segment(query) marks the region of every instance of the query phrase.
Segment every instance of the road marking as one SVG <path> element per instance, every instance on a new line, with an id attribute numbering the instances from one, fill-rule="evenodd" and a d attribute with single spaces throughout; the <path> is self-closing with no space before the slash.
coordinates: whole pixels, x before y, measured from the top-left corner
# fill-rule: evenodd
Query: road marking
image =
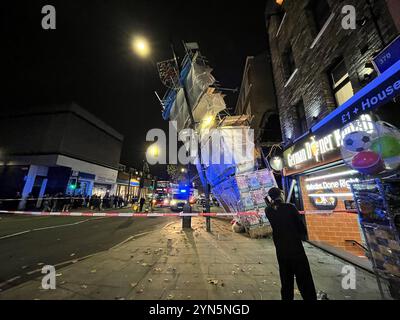
<path id="1" fill-rule="evenodd" d="M 31 229 L 16 233 L 0 237 L 0 240 L 6 239 L 17 236 L 37 231 L 41 231 L 46 230 L 58 228 L 72 226 L 77 225 L 90 221 L 99 220 L 105 218 L 99 217 L 96 218 L 88 219 L 67 224 L 57 225 L 39 228 Z"/>
<path id="2" fill-rule="evenodd" d="M 0 241 L 1 240 L 13 237 L 24 234 L 29 233 L 33 230 L 27 230 L 25 231 L 24 231 L 8 235 L 0 237 Z"/>
<path id="3" fill-rule="evenodd" d="M 20 279 L 21 277 L 22 276 L 18 276 L 14 277 L 1 283 L 0 284 L 0 288 L 13 282 L 16 280 Z"/>
<path id="4" fill-rule="evenodd" d="M 5 217 L 0 217 L 0 220 L 2 220 L 2 225 L 3 223 L 16 222 L 28 221 L 39 220 L 44 220 L 49 217 L 45 216 L 39 217 L 28 217 L 20 216 L 10 215 Z"/>
<path id="5" fill-rule="evenodd" d="M 95 220 L 104 219 L 100 217 L 96 218 L 79 221 L 73 223 L 60 225 L 56 225 L 47 227 L 38 228 L 31 230 L 34 231 L 39 231 L 53 229 L 63 227 L 78 225 L 86 222 Z"/>
<path id="6" fill-rule="evenodd" d="M 66 264 L 70 264 L 72 263 L 81 261 L 96 255 L 102 252 L 104 251 L 102 251 L 97 253 L 96 253 L 85 256 L 80 258 L 78 257 L 74 259 L 72 259 L 65 261 L 59 263 L 54 265 L 54 267 L 59 267 Z M 34 274 L 42 271 L 42 269 L 37 269 L 26 273 L 26 275 L 32 275 Z"/>
<path id="7" fill-rule="evenodd" d="M 128 242 L 137 237 L 145 235 L 150 233 L 154 231 L 148 231 L 150 232 L 146 232 L 135 235 L 129 237 L 123 241 L 108 249 L 79 258 L 79 257 L 65 261 L 59 263 L 54 265 L 54 267 L 58 267 L 63 265 L 81 261 L 110 250 L 112 250 Z M 42 269 L 38 269 L 25 273 L 28 275 L 32 275 L 36 273 L 41 272 Z"/>
<path id="8" fill-rule="evenodd" d="M 135 238 L 142 236 L 143 236 L 150 233 L 154 231 L 153 229 L 152 231 L 150 231 L 134 235 L 129 237 L 123 241 L 115 245 L 108 250 L 112 250 L 134 239 Z"/>
<path id="9" fill-rule="evenodd" d="M 79 257 L 65 261 L 59 263 L 54 265 L 56 268 L 67 264 L 71 264 L 75 262 L 75 263 L 92 257 L 103 253 L 114 249 L 132 240 L 133 239 L 156 231 L 157 230 L 152 230 L 150 231 L 134 235 L 129 237 L 120 243 L 106 250 L 105 250 L 98 252 L 79 258 Z M 17 280 L 21 278 L 21 276 L 17 276 L 15 277 L 10 279 L 2 283 L 0 283 L 0 288 Z M 41 269 L 37 269 L 32 271 L 27 272 L 26 275 L 30 276 L 36 273 L 38 273 L 42 271 L 42 267 Z M 177 222 L 170 222 L 161 229 L 164 229 L 173 224 Z M 102 218 L 98 218 L 96 219 L 88 219 L 84 221 L 94 220 L 98 220 Z"/>

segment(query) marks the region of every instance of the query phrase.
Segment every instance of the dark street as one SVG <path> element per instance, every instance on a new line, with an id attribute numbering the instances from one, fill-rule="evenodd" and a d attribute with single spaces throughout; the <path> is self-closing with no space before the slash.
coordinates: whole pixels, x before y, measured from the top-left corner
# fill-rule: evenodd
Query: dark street
<path id="1" fill-rule="evenodd" d="M 43 265 L 64 266 L 113 247 L 129 239 L 133 236 L 139 237 L 155 229 L 159 229 L 178 218 L 93 218 L 68 217 L 37 217 L 0 215 L 0 258 L 2 262 L 0 266 L 0 289 L 3 290 L 24 282 L 40 274 Z"/>

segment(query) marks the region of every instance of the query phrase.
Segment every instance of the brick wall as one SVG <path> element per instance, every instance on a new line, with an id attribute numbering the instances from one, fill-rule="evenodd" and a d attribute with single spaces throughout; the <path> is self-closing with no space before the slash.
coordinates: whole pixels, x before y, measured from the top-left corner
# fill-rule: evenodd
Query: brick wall
<path id="1" fill-rule="evenodd" d="M 296 138 L 300 134 L 296 127 L 296 114 L 293 107 L 303 98 L 308 127 L 310 127 L 328 114 L 336 107 L 331 89 L 327 72 L 337 58 L 343 57 L 350 76 L 351 83 L 355 92 L 361 89 L 360 79 L 364 74 L 365 63 L 371 59 L 375 52 L 379 51 L 382 47 L 376 28 L 371 20 L 354 30 L 344 30 L 341 25 L 343 17 L 341 10 L 344 5 L 355 5 L 357 13 L 357 19 L 361 19 L 368 12 L 366 0 L 328 0 L 332 12 L 335 16 L 322 36 L 313 49 L 309 49 L 317 35 L 312 16 L 306 7 L 309 0 L 285 0 L 284 5 L 286 15 L 278 36 L 279 18 L 275 16 L 269 18 L 268 30 L 278 105 L 284 142 Z M 386 5 L 386 0 L 377 0 L 375 6 L 376 12 L 380 17 L 379 24 L 386 42 L 392 40 L 398 33 Z M 292 47 L 294 59 L 298 71 L 291 82 L 285 87 L 287 80 L 283 68 L 282 55 L 288 46 Z"/>
<path id="2" fill-rule="evenodd" d="M 320 241 L 347 251 L 356 255 L 360 256 L 364 255 L 363 250 L 344 241 L 349 240 L 354 240 L 361 244 L 361 230 L 358 224 L 358 217 L 356 213 L 336 212 L 332 214 L 306 214 L 306 221 L 309 238 L 309 240 L 316 241 Z M 303 206 L 305 211 L 314 211 L 318 209 L 313 206 L 305 187 L 305 177 L 301 177 L 300 182 L 302 193 Z M 350 197 L 346 198 L 339 198 L 335 211 L 346 210 L 344 203 L 344 199 L 353 199 Z M 339 193 L 347 193 L 351 191 L 346 188 L 339 188 L 332 191 Z"/>
<path id="3" fill-rule="evenodd" d="M 361 235 L 357 219 L 358 219 L 357 214 L 342 212 L 344 213 L 322 214 L 306 214 L 306 221 L 308 232 L 309 240 L 316 241 L 320 241 L 341 249 L 345 250 L 353 254 L 360 256 L 364 256 L 364 251 L 360 248 L 351 244 L 346 243 L 345 240 L 354 240 L 361 243 Z"/>
<path id="4" fill-rule="evenodd" d="M 369 18 L 364 26 L 357 26 L 356 30 L 343 30 L 342 25 L 343 16 L 341 12 L 344 5 L 353 5 L 356 9 L 358 21 L 365 16 L 370 17 L 366 0 L 327 0 L 334 17 L 319 40 L 313 48 L 311 46 L 318 34 L 312 14 L 307 8 L 309 0 L 285 0 L 283 6 L 286 13 L 282 25 L 277 15 L 268 16 L 277 12 L 278 7 L 270 3 L 267 8 L 267 25 L 278 107 L 284 143 L 288 143 L 301 135 L 297 125 L 296 113 L 294 106 L 302 99 L 303 101 L 308 128 L 329 114 L 337 106 L 331 89 L 328 71 L 340 57 L 344 60 L 354 92 L 358 91 L 365 85 L 362 81 L 365 71 L 365 64 L 370 61 L 373 56 L 382 49 L 383 45 L 373 21 Z M 357 215 L 350 213 L 335 213 L 331 215 L 307 215 L 306 218 L 309 234 L 311 240 L 322 241 L 362 256 L 363 251 L 345 243 L 345 240 L 355 240 L 361 243 L 361 236 L 357 221 Z M 380 17 L 378 23 L 385 42 L 389 42 L 397 36 L 398 32 L 388 9 L 386 0 L 375 0 L 375 14 Z M 288 47 L 292 48 L 295 64 L 298 71 L 291 81 L 287 83 L 282 56 Z M 309 205 L 308 197 L 304 197 L 306 211 Z M 337 209 L 341 209 L 345 206 L 340 202 Z"/>

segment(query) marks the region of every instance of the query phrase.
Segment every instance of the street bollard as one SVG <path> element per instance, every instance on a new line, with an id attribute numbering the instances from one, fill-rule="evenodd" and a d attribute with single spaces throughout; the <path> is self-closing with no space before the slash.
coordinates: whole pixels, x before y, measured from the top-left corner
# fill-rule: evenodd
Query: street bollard
<path id="1" fill-rule="evenodd" d="M 182 217 L 182 228 L 185 229 L 191 229 L 191 217 Z"/>
<path id="2" fill-rule="evenodd" d="M 191 216 L 185 216 L 183 217 L 182 218 L 182 229 L 191 229 Z M 183 212 L 186 213 L 192 213 L 192 209 L 190 205 L 186 204 L 185 205 L 183 208 Z"/>
<path id="3" fill-rule="evenodd" d="M 206 217 L 206 228 L 207 232 L 211 232 L 211 217 Z"/>

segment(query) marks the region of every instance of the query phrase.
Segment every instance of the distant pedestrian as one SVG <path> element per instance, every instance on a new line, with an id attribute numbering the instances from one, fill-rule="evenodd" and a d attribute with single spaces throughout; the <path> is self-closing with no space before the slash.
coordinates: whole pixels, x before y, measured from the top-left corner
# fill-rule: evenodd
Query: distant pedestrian
<path id="1" fill-rule="evenodd" d="M 34 211 L 36 208 L 36 201 L 32 193 L 29 193 L 28 196 L 26 203 L 26 210 L 29 211 Z"/>
<path id="2" fill-rule="evenodd" d="M 86 208 L 90 208 L 90 196 L 88 195 L 86 195 L 84 203 L 84 207 Z"/>
<path id="3" fill-rule="evenodd" d="M 141 197 L 139 203 L 139 212 L 143 212 L 143 208 L 146 200 L 144 199 L 146 198 Z"/>
<path id="4" fill-rule="evenodd" d="M 101 211 L 101 201 L 102 203 L 101 197 L 96 195 L 94 201 L 94 210 Z"/>
<path id="5" fill-rule="evenodd" d="M 11 200 L 11 205 L 10 210 L 14 211 L 18 210 L 20 201 L 21 199 L 21 193 L 19 192 L 17 192 L 14 198 L 16 200 L 12 201 Z"/>
<path id="6" fill-rule="evenodd" d="M 63 195 L 62 204 L 63 202 L 62 212 L 69 212 L 70 209 L 72 204 L 73 198 L 69 195 Z"/>
<path id="7" fill-rule="evenodd" d="M 52 211 L 54 212 L 58 212 L 62 210 L 63 203 L 62 202 L 62 193 L 57 193 L 52 200 Z"/>
<path id="8" fill-rule="evenodd" d="M 118 198 L 118 208 L 122 208 L 123 206 L 123 199 L 120 195 Z"/>
<path id="9" fill-rule="evenodd" d="M 51 206 L 50 199 L 48 194 L 46 194 L 43 199 L 42 206 L 42 211 L 45 212 L 50 212 L 51 210 Z"/>
<path id="10" fill-rule="evenodd" d="M 306 235 L 306 228 L 296 207 L 291 204 L 284 203 L 282 191 L 276 187 L 269 190 L 268 194 L 272 201 L 269 201 L 267 196 L 265 200 L 268 206 L 265 211 L 267 217 L 271 225 L 273 232 L 273 240 L 275 245 L 279 268 L 281 283 L 281 292 L 282 300 L 294 300 L 294 278 L 296 278 L 297 285 L 302 296 L 303 300 L 317 300 L 316 292 L 309 264 L 302 242 Z"/>

